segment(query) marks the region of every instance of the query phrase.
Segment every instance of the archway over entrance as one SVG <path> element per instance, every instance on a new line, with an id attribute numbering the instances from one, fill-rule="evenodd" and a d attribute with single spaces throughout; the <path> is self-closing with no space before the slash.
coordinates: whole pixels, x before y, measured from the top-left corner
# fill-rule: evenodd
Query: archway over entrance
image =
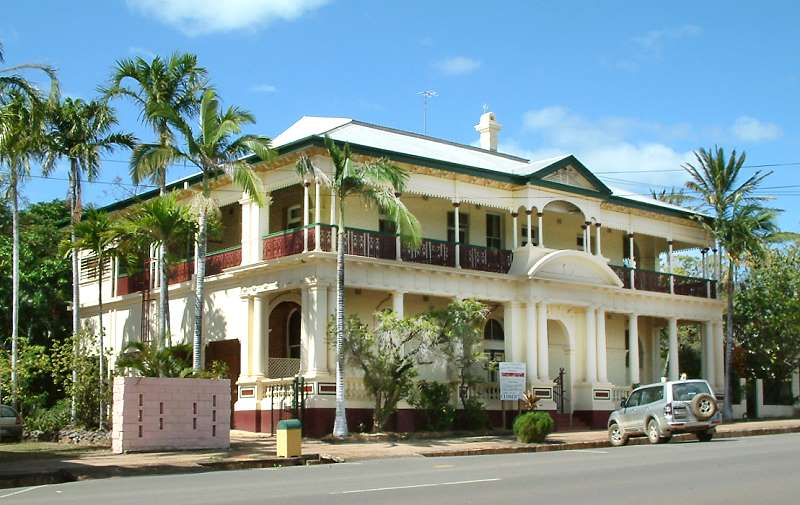
<path id="1" fill-rule="evenodd" d="M 570 340 L 567 328 L 562 321 L 555 319 L 548 319 L 547 323 L 548 341 L 548 375 L 556 384 L 554 391 L 554 399 L 557 409 L 566 412 L 570 412 L 570 399 L 572 395 L 572 379 L 571 360 L 572 356 Z M 565 370 L 562 377 L 561 369 Z"/>
<path id="2" fill-rule="evenodd" d="M 293 376 L 300 371 L 301 345 L 301 306 L 295 302 L 285 301 L 275 306 L 269 315 L 268 356 L 268 369 L 267 373 L 270 378 L 280 378 Z"/>

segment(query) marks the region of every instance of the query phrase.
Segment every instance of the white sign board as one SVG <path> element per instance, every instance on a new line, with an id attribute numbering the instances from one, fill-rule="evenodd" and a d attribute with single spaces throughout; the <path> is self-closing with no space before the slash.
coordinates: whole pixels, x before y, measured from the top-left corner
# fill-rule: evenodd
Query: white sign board
<path id="1" fill-rule="evenodd" d="M 525 391 L 526 383 L 526 364 L 519 362 L 500 362 L 498 371 L 500 390 L 500 399 L 516 401 L 521 399 Z"/>

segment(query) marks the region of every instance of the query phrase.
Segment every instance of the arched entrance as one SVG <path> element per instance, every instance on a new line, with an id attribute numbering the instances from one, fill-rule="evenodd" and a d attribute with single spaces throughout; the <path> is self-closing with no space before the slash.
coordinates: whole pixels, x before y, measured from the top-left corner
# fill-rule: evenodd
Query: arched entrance
<path id="1" fill-rule="evenodd" d="M 549 363 L 548 374 L 557 384 L 554 393 L 554 397 L 557 409 L 561 410 L 561 397 L 563 394 L 563 412 L 571 412 L 570 401 L 572 394 L 572 381 L 571 377 L 572 359 L 571 346 L 568 331 L 563 322 L 553 319 L 547 320 L 548 342 L 548 359 Z M 563 381 L 563 387 L 558 384 L 559 381 Z M 563 376 L 561 374 L 561 369 L 565 370 Z"/>
<path id="2" fill-rule="evenodd" d="M 291 377 L 299 372 L 301 353 L 301 323 L 302 317 L 300 304 L 289 301 L 284 301 L 275 306 L 269 315 L 268 360 L 268 377 L 275 378 Z"/>
<path id="3" fill-rule="evenodd" d="M 543 215 L 544 247 L 559 250 L 583 250 L 583 227 L 587 219 L 583 211 L 573 203 L 562 200 L 555 200 L 546 204 L 542 209 Z"/>

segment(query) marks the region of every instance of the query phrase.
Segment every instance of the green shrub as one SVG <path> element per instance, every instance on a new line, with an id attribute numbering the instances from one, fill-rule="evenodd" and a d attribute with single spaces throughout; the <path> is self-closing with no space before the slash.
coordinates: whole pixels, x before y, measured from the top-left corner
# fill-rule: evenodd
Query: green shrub
<path id="1" fill-rule="evenodd" d="M 513 431 L 519 441 L 525 443 L 540 443 L 544 441 L 548 434 L 552 431 L 554 423 L 550 415 L 546 412 L 533 411 L 522 414 L 517 417 L 513 424 Z"/>
<path id="2" fill-rule="evenodd" d="M 36 408 L 24 418 L 24 422 L 26 430 L 31 431 L 40 431 L 49 434 L 55 434 L 69 424 L 70 420 L 70 401 L 66 399 L 62 399 L 49 409 L 41 408 Z"/>
<path id="3" fill-rule="evenodd" d="M 466 399 L 464 403 L 463 420 L 464 428 L 468 430 L 481 430 L 489 428 L 489 417 L 485 410 L 484 405 L 478 398 L 472 397 Z"/>
<path id="4" fill-rule="evenodd" d="M 450 389 L 447 384 L 423 380 L 418 382 L 416 386 L 409 397 L 409 403 L 422 411 L 425 417 L 426 424 L 425 429 L 431 431 L 446 431 L 452 428 L 455 418 L 455 409 L 450 403 Z"/>

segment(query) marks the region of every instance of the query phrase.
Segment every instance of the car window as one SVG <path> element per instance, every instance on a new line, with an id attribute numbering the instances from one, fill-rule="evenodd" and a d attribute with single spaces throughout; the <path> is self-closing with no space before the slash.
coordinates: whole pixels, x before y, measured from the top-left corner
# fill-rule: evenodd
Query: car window
<path id="1" fill-rule="evenodd" d="M 641 404 L 641 399 L 643 390 L 637 390 L 632 393 L 628 399 L 626 403 L 626 407 L 633 407 L 637 406 Z"/>
<path id="2" fill-rule="evenodd" d="M 710 393 L 708 386 L 705 382 L 686 382 L 684 383 L 677 383 L 672 385 L 672 390 L 673 400 L 678 401 L 690 401 L 698 394 L 706 393 L 706 394 Z"/>
<path id="3" fill-rule="evenodd" d="M 11 407 L 5 406 L 0 406 L 0 417 L 13 417 L 15 418 L 17 414 L 16 413 Z"/>
<path id="4" fill-rule="evenodd" d="M 648 388 L 644 391 L 643 397 L 642 404 L 648 404 L 656 402 L 662 400 L 664 397 L 664 386 L 655 386 Z"/>

